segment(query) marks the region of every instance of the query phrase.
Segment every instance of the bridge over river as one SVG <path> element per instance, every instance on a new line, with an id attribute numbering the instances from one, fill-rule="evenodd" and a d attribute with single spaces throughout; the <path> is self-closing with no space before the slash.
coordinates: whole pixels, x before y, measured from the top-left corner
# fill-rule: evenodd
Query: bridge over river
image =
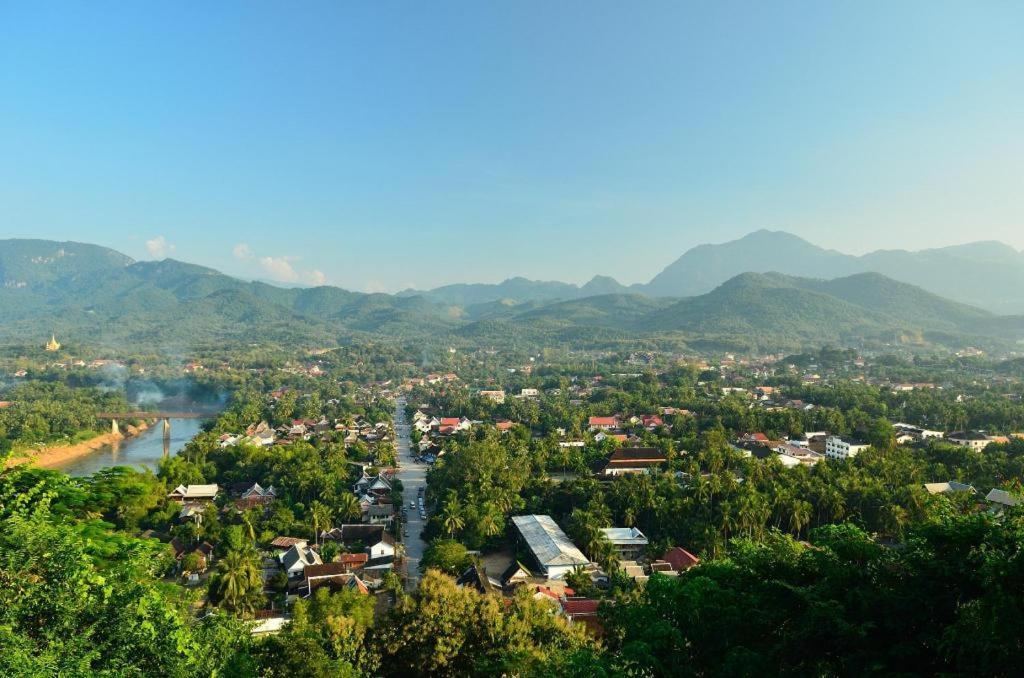
<path id="1" fill-rule="evenodd" d="M 162 419 L 164 436 L 170 437 L 170 419 L 211 419 L 217 416 L 219 412 L 206 410 L 208 411 L 141 411 L 119 412 L 101 412 L 94 415 L 99 419 L 111 419 L 111 432 L 116 434 L 121 432 L 117 421 L 127 419 L 147 419 L 151 420 Z"/>

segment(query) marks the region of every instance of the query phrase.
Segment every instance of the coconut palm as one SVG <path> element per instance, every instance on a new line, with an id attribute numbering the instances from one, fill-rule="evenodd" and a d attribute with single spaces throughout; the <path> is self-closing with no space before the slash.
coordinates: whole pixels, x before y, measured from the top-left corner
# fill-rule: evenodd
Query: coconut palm
<path id="1" fill-rule="evenodd" d="M 254 611 L 259 604 L 263 586 L 262 574 L 257 554 L 253 551 L 234 550 L 229 552 L 217 563 L 217 570 L 212 586 L 215 595 L 226 609 L 242 614 Z"/>
<path id="2" fill-rule="evenodd" d="M 314 500 L 310 505 L 310 513 L 314 535 L 314 539 L 317 541 L 322 530 L 329 530 L 331 526 L 332 514 L 330 507 L 318 501 Z"/>
<path id="3" fill-rule="evenodd" d="M 454 538 L 455 534 L 463 529 L 466 524 L 462 515 L 462 510 L 458 502 L 457 497 L 451 496 L 445 504 L 441 513 L 442 524 L 451 537 Z"/>
<path id="4" fill-rule="evenodd" d="M 346 493 L 341 495 L 336 503 L 336 515 L 342 520 L 356 520 L 360 518 L 362 514 L 362 509 L 358 500 L 355 495 Z"/>

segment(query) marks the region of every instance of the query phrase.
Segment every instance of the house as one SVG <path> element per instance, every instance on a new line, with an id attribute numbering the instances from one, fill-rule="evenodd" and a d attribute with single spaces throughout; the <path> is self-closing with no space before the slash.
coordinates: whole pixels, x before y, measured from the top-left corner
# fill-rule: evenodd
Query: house
<path id="1" fill-rule="evenodd" d="M 282 553 L 287 550 L 296 545 L 300 545 L 304 546 L 308 544 L 308 540 L 304 538 L 299 538 L 283 536 L 277 536 L 270 543 L 270 547 Z"/>
<path id="2" fill-rule="evenodd" d="M 661 416 L 657 415 L 645 415 L 641 417 L 641 423 L 644 428 L 648 430 L 653 430 L 660 426 L 664 426 L 664 422 Z"/>
<path id="3" fill-rule="evenodd" d="M 220 489 L 217 484 L 197 484 L 195 485 L 179 485 L 167 495 L 168 499 L 177 503 L 196 502 L 210 502 L 214 501 Z"/>
<path id="4" fill-rule="evenodd" d="M 561 529 L 549 515 L 525 515 L 512 517 L 513 524 L 522 542 L 543 574 L 552 579 L 560 579 L 578 567 L 589 565 L 589 561 Z"/>
<path id="5" fill-rule="evenodd" d="M 500 583 L 492 580 L 488 578 L 485 568 L 481 565 L 472 564 L 456 578 L 456 585 L 460 587 L 467 587 L 472 588 L 482 594 L 490 594 L 500 589 Z"/>
<path id="6" fill-rule="evenodd" d="M 394 505 L 389 503 L 377 503 L 369 505 L 364 513 L 366 521 L 372 524 L 386 524 L 392 522 L 395 514 Z"/>
<path id="7" fill-rule="evenodd" d="M 983 450 L 993 441 L 989 436 L 982 432 L 974 431 L 963 431 L 959 432 L 951 432 L 945 437 L 953 444 L 969 448 L 975 451 L 979 452 Z"/>
<path id="8" fill-rule="evenodd" d="M 322 586 L 328 586 L 336 590 L 352 590 L 365 595 L 369 594 L 369 589 L 363 581 L 342 563 L 338 562 L 310 565 L 304 570 L 306 597 L 310 595 Z"/>
<path id="9" fill-rule="evenodd" d="M 482 397 L 490 400 L 495 403 L 500 404 L 504 404 L 506 395 L 504 390 L 481 390 L 478 394 Z"/>
<path id="10" fill-rule="evenodd" d="M 363 569 L 369 561 L 369 556 L 365 553 L 343 553 L 338 556 L 336 562 L 342 565 L 348 572 L 357 572 Z"/>
<path id="11" fill-rule="evenodd" d="M 635 561 L 643 555 L 649 541 L 645 535 L 636 527 L 613 528 L 604 528 L 600 530 L 616 550 L 620 560 Z"/>
<path id="12" fill-rule="evenodd" d="M 291 547 L 281 555 L 280 560 L 281 564 L 287 575 L 291 578 L 297 577 L 302 575 L 306 567 L 313 565 L 319 565 L 323 564 L 320 555 L 304 543 L 302 544 L 296 544 Z"/>
<path id="13" fill-rule="evenodd" d="M 599 637 L 603 634 L 603 627 L 598 612 L 600 600 L 577 597 L 565 597 L 559 601 L 561 613 L 573 624 L 583 624 L 592 635 Z"/>
<path id="14" fill-rule="evenodd" d="M 816 452 L 805 446 L 793 443 L 789 441 L 783 441 L 774 445 L 773 451 L 777 453 L 778 458 L 783 465 L 790 468 L 801 465 L 812 466 L 816 465 L 820 460 L 824 458 L 823 454 Z"/>
<path id="15" fill-rule="evenodd" d="M 496 422 L 495 426 L 498 431 L 504 433 L 510 431 L 514 425 L 514 423 L 510 421 L 505 420 Z"/>
<path id="16" fill-rule="evenodd" d="M 1005 509 L 1020 505 L 1020 500 L 1015 497 L 1005 490 L 993 488 L 984 498 L 992 505 L 991 510 L 1000 512 Z"/>
<path id="17" fill-rule="evenodd" d="M 612 453 L 605 463 L 601 472 L 605 476 L 615 476 L 633 473 L 653 473 L 667 461 L 666 453 L 656 448 L 619 448 Z"/>
<path id="18" fill-rule="evenodd" d="M 941 439 L 945 435 L 942 431 L 930 430 L 904 423 L 896 423 L 892 425 L 897 436 L 909 436 L 916 440 Z"/>
<path id="19" fill-rule="evenodd" d="M 540 394 L 539 389 L 535 388 L 522 388 L 519 395 L 520 398 L 537 398 Z"/>
<path id="20" fill-rule="evenodd" d="M 507 589 L 530 580 L 533 576 L 529 569 L 517 560 L 513 560 L 511 564 L 505 569 L 500 578 L 502 586 Z"/>
<path id="21" fill-rule="evenodd" d="M 699 564 L 701 559 L 681 547 L 676 546 L 667 550 L 659 560 L 665 562 L 671 565 L 673 571 L 678 572 L 682 572 Z"/>
<path id="22" fill-rule="evenodd" d="M 955 481 L 925 483 L 924 488 L 931 494 L 951 494 L 959 492 L 968 492 L 973 495 L 977 492 L 973 486 Z"/>
<path id="23" fill-rule="evenodd" d="M 619 427 L 619 420 L 616 416 L 605 417 L 593 416 L 588 418 L 588 426 L 590 431 L 601 430 L 606 431 L 616 429 Z"/>
<path id="24" fill-rule="evenodd" d="M 472 427 L 472 422 L 465 417 L 444 417 L 440 419 L 439 424 L 440 432 L 445 433 L 446 429 L 450 432 L 454 432 L 468 430 Z"/>
<path id="25" fill-rule="evenodd" d="M 384 525 L 352 524 L 345 524 L 322 533 L 321 538 L 325 540 L 333 540 L 341 543 L 350 549 L 357 545 L 361 545 L 371 559 L 386 557 L 395 557 L 395 542 L 393 538 L 386 530 Z"/>
<path id="26" fill-rule="evenodd" d="M 835 459 L 846 459 L 855 457 L 857 454 L 869 448 L 869 444 L 856 440 L 833 435 L 827 437 L 826 441 L 825 452 L 826 456 Z"/>

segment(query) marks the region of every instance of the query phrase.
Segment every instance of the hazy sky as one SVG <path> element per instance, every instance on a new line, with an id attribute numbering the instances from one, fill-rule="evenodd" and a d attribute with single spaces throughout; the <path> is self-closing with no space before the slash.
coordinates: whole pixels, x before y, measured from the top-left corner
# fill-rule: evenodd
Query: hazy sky
<path id="1" fill-rule="evenodd" d="M 732 239 L 759 228 L 790 230 L 818 244 L 856 253 L 878 248 L 914 248 L 995 238 L 1024 249 L 1024 2 L 640 2 L 258 2 L 9 2 L 0 4 L 0 236 L 75 239 L 115 247 L 138 259 L 172 256 L 247 277 L 324 281 L 363 291 L 461 281 L 495 282 L 511 275 L 581 282 L 600 272 L 629 283 L 646 280 L 692 245 Z"/>

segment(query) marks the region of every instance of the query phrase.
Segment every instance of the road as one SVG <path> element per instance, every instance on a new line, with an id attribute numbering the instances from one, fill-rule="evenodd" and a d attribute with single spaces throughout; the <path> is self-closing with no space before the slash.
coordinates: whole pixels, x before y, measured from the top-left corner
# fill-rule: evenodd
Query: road
<path id="1" fill-rule="evenodd" d="M 426 477 L 427 465 L 416 461 L 413 456 L 410 436 L 412 431 L 405 410 L 406 402 L 403 397 L 396 398 L 396 408 L 394 416 L 394 424 L 396 435 L 396 449 L 399 466 L 398 477 L 402 483 L 405 506 L 408 512 L 405 526 L 408 536 L 403 538 L 405 547 L 406 567 L 406 589 L 411 590 L 417 586 L 420 577 L 419 563 L 427 544 L 419 536 L 426 524 L 420 517 L 418 500 L 420 487 L 426 490 Z M 410 508 L 410 501 L 417 503 L 416 508 Z"/>

